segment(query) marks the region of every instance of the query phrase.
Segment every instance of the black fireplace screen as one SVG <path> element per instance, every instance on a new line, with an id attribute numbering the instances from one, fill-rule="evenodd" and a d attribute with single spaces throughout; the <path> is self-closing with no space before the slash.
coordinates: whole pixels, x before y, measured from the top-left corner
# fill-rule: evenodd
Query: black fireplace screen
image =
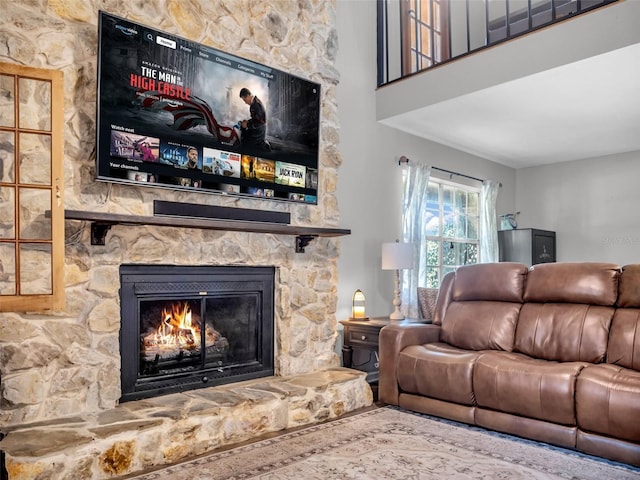
<path id="1" fill-rule="evenodd" d="M 261 377 L 273 374 L 273 293 L 274 269 L 270 267 L 207 267 L 124 265 L 120 267 L 122 325 L 120 334 L 122 394 L 121 401 L 125 401 Z"/>

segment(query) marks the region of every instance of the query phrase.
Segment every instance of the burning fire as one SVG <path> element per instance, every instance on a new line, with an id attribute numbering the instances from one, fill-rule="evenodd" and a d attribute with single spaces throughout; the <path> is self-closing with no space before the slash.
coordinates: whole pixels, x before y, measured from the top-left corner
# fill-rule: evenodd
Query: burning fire
<path id="1" fill-rule="evenodd" d="M 156 331 L 146 336 L 144 340 L 145 346 L 158 346 L 163 345 L 193 349 L 199 347 L 201 342 L 199 330 L 192 325 L 192 311 L 189 302 L 173 302 L 170 307 L 162 309 L 161 320 L 159 325 Z"/>

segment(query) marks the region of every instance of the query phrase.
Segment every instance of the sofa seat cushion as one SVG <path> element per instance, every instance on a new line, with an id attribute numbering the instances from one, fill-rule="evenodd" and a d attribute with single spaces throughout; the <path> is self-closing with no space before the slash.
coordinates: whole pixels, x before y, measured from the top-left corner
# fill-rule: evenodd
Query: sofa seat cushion
<path id="1" fill-rule="evenodd" d="M 424 345 L 414 345 L 403 349 L 398 358 L 398 383 L 402 391 L 409 393 L 418 394 L 440 400 L 471 406 L 475 406 L 472 384 L 472 376 L 474 365 L 482 353 L 460 349 L 444 343 L 432 343 Z"/>
<path id="2" fill-rule="evenodd" d="M 576 405 L 578 427 L 582 430 L 640 443 L 640 381 L 640 372 L 615 365 L 601 364 L 586 367 L 579 375 L 576 390 Z"/>
<path id="3" fill-rule="evenodd" d="M 587 364 L 583 362 L 572 362 L 560 363 L 531 358 L 522 354 L 506 352 L 486 352 L 477 360 L 473 374 L 474 393 L 478 406 L 485 408 L 569 426 L 576 425 L 576 420 L 574 404 L 576 379 L 579 373 Z"/>

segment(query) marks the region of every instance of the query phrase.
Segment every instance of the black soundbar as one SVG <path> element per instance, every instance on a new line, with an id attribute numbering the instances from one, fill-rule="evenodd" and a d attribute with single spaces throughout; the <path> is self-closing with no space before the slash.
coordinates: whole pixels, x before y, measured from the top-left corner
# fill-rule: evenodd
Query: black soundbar
<path id="1" fill-rule="evenodd" d="M 169 216 L 233 220 L 285 224 L 290 224 L 290 212 L 282 212 L 240 208 L 216 206 L 168 201 L 154 200 L 154 216 Z"/>

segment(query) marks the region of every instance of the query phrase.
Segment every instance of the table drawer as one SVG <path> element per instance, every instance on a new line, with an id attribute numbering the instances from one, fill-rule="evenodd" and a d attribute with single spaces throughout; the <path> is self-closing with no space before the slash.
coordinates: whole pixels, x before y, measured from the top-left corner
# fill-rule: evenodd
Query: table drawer
<path id="1" fill-rule="evenodd" d="M 366 346 L 377 349 L 378 345 L 379 331 L 371 331 L 371 329 L 361 328 L 363 329 L 350 327 L 346 332 L 346 343 L 348 344 Z"/>

